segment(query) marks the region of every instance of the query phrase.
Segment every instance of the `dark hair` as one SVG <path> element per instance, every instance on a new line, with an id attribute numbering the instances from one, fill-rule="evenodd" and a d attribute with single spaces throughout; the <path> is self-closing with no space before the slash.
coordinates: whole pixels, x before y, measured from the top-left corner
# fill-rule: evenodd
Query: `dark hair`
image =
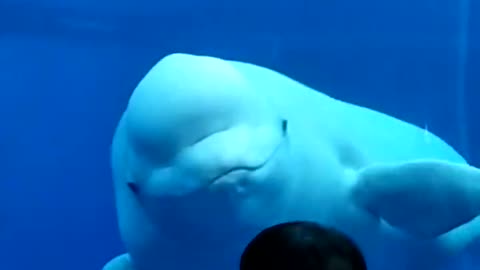
<path id="1" fill-rule="evenodd" d="M 240 266 L 240 270 L 367 270 L 365 261 L 361 252 L 351 239 L 342 233 L 334 229 L 323 227 L 316 223 L 301 221 L 282 223 L 268 228 L 260 232 L 246 247 L 241 257 Z"/>

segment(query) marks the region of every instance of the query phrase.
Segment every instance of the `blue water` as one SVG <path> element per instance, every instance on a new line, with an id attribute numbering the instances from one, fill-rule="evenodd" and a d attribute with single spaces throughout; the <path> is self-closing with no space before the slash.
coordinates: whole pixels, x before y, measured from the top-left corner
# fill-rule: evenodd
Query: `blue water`
<path id="1" fill-rule="evenodd" d="M 252 62 L 275 69 L 335 97 L 376 109 L 428 128 L 456 147 L 473 165 L 480 166 L 480 126 L 478 122 L 480 89 L 480 2 L 460 0 L 398 0 L 278 1 L 268 0 L 246 1 L 184 1 L 171 4 L 159 1 L 52 1 L 0 0 L 0 201 L 0 270 L 26 270 L 31 269 L 70 270 L 99 269 L 107 260 L 123 251 L 116 226 L 109 161 L 109 147 L 114 128 L 132 90 L 148 69 L 163 56 L 176 51 L 206 54 Z"/>

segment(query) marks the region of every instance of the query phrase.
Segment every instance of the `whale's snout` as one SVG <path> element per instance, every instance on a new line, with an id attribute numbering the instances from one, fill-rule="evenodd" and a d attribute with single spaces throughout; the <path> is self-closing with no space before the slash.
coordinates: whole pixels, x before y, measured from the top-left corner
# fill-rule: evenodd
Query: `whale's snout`
<path id="1" fill-rule="evenodd" d="M 202 140 L 177 152 L 172 159 L 163 165 L 159 164 L 149 173 L 144 185 L 144 189 L 157 196 L 171 195 L 178 196 L 183 196 L 201 189 L 213 191 L 232 190 L 232 188 L 239 191 L 247 189 L 254 179 L 252 175 L 266 165 L 273 157 L 281 146 L 285 136 L 282 122 L 278 122 L 277 125 L 248 126 L 246 125 L 238 126 L 213 134 Z"/>
<path id="2" fill-rule="evenodd" d="M 183 196 L 196 190 L 209 187 L 217 188 L 234 183 L 241 183 L 236 171 L 250 172 L 262 167 L 274 153 L 284 139 L 287 122 L 277 115 L 269 103 L 231 63 L 212 57 L 174 54 L 161 59 L 144 77 L 132 94 L 125 113 L 124 126 L 127 139 L 133 150 L 136 165 L 137 185 L 133 185 L 138 192 L 143 191 L 156 196 L 169 195 Z"/>

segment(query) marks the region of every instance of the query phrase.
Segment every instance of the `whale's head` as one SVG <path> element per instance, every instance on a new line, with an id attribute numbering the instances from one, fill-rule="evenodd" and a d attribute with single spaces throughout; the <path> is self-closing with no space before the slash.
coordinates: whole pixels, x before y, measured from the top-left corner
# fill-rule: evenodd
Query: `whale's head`
<path id="1" fill-rule="evenodd" d="M 158 198 L 177 198 L 186 199 L 200 193 L 207 197 L 221 195 L 250 213 L 255 209 L 265 209 L 265 204 L 274 207 L 274 196 L 287 188 L 281 181 L 286 175 L 286 150 L 288 146 L 288 121 L 278 113 L 268 100 L 230 62 L 211 57 L 182 54 L 172 54 L 159 61 L 141 81 L 131 96 L 123 118 L 123 133 L 130 152 L 124 160 L 124 184 L 134 194 L 139 197 Z"/>

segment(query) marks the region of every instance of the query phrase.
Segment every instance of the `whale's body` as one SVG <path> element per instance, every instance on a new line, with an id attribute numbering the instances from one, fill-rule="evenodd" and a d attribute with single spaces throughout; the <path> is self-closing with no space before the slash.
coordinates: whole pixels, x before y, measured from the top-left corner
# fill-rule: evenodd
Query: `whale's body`
<path id="1" fill-rule="evenodd" d="M 477 238 L 480 230 L 480 173 L 442 139 L 416 126 L 379 112 L 335 99 L 272 70 L 251 64 L 203 56 L 172 54 L 161 60 L 145 77 L 135 90 L 116 130 L 112 146 L 112 165 L 119 226 L 128 253 L 111 261 L 104 269 L 166 270 L 173 269 L 235 269 L 241 252 L 250 239 L 263 228 L 283 221 L 310 220 L 342 230 L 357 242 L 366 256 L 369 269 L 400 269 L 423 270 L 425 266 L 438 268 Z M 224 174 L 217 173 L 225 168 Z"/>

